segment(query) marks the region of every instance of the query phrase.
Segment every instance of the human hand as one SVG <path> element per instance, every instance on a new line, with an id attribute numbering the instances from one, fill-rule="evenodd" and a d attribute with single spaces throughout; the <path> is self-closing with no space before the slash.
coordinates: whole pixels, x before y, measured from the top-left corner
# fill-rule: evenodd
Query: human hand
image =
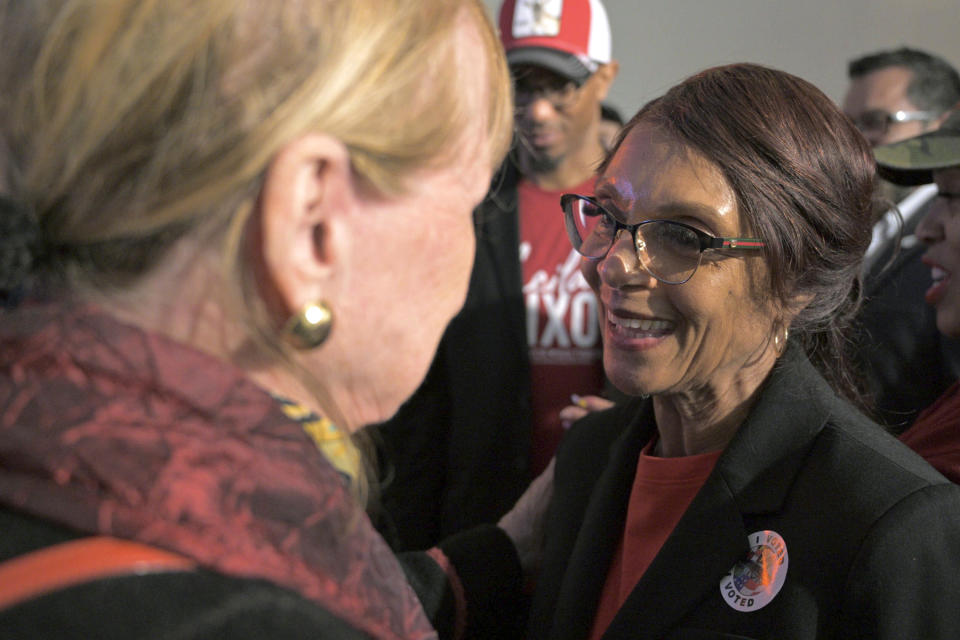
<path id="1" fill-rule="evenodd" d="M 575 394 L 571 396 L 571 404 L 560 411 L 559 415 L 562 427 L 567 430 L 572 424 L 572 423 L 590 413 L 606 409 L 613 406 L 614 402 L 598 396 L 580 396 Z"/>
<path id="2" fill-rule="evenodd" d="M 530 485 L 511 510 L 500 519 L 498 526 L 505 531 L 517 550 L 525 577 L 534 576 L 539 568 L 542 557 L 546 513 L 553 494 L 555 457 L 546 468 Z"/>

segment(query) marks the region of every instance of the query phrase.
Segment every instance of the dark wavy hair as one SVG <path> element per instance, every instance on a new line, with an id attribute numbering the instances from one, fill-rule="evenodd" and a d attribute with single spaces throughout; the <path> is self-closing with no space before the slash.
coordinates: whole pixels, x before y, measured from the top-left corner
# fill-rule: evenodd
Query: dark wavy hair
<path id="1" fill-rule="evenodd" d="M 871 239 L 874 160 L 867 142 L 831 100 L 812 84 L 788 73 L 753 64 L 737 64 L 706 69 L 670 89 L 665 95 L 646 104 L 626 125 L 611 156 L 637 123 L 651 124 L 703 155 L 719 168 L 736 197 L 738 208 L 747 230 L 765 241 L 766 282 L 757 283 L 773 301 L 785 304 L 796 297 L 810 300 L 790 325 L 791 339 L 799 339 L 812 361 L 838 392 L 865 410 L 870 411 L 850 356 L 848 330 L 861 301 L 860 264 Z"/>

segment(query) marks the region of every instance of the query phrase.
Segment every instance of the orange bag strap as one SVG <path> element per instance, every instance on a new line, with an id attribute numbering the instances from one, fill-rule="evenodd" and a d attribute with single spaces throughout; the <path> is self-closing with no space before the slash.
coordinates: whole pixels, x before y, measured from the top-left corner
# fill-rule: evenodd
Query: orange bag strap
<path id="1" fill-rule="evenodd" d="M 96 536 L 65 542 L 21 555 L 0 563 L 0 609 L 67 587 L 98 579 L 129 574 L 137 575 L 173 571 L 186 571 L 196 568 L 196 564 L 186 557 L 140 543 L 104 536 Z"/>

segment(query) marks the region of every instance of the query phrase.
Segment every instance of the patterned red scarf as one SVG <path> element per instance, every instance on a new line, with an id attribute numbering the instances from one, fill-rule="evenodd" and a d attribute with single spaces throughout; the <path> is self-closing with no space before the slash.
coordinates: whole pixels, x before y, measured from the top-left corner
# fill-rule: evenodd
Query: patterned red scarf
<path id="1" fill-rule="evenodd" d="M 429 638 L 436 637 L 395 558 L 348 493 L 341 476 L 320 453 L 298 424 L 287 417 L 270 395 L 247 380 L 242 372 L 205 354 L 119 322 L 92 308 L 25 307 L 0 317 L 0 503 L 80 531 L 117 536 L 175 551 L 225 574 L 263 578 L 295 590 L 377 638 Z"/>

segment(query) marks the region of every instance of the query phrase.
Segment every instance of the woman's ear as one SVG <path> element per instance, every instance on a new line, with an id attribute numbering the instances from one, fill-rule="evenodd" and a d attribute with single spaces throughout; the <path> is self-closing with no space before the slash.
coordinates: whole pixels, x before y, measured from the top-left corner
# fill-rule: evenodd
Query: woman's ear
<path id="1" fill-rule="evenodd" d="M 792 325 L 793 320 L 807 307 L 814 298 L 813 294 L 807 293 L 799 294 L 795 293 L 786 300 L 784 305 L 780 309 L 779 319 L 776 324 L 788 328 Z"/>
<path id="2" fill-rule="evenodd" d="M 812 301 L 815 296 L 811 293 L 795 293 L 788 301 L 788 310 L 791 315 L 791 319 L 800 314 Z"/>
<path id="3" fill-rule="evenodd" d="M 324 283 L 329 281 L 338 264 L 338 223 L 356 204 L 353 179 L 348 151 L 339 140 L 324 134 L 307 134 L 285 145 L 274 157 L 267 169 L 259 202 L 259 260 L 268 284 L 274 289 L 273 295 L 289 314 L 328 295 Z"/>

